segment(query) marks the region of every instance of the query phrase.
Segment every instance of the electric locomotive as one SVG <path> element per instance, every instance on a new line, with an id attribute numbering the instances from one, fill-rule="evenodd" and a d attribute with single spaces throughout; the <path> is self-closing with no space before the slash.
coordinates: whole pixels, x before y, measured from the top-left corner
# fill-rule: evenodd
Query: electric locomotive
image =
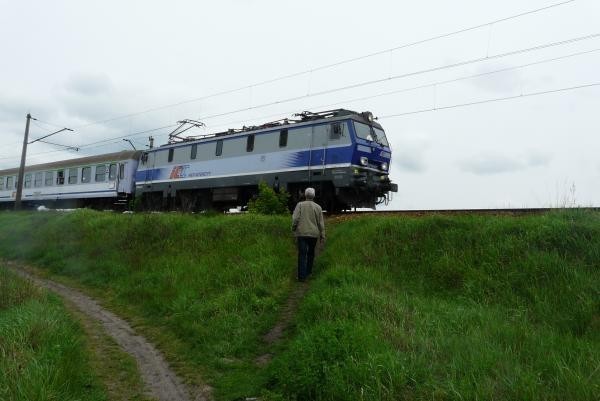
<path id="1" fill-rule="evenodd" d="M 369 112 L 360 113 L 343 109 L 317 113 L 305 112 L 295 115 L 295 119 L 285 119 L 265 124 L 198 137 L 183 138 L 177 137 L 168 144 L 142 152 L 135 178 L 136 185 L 135 192 L 147 209 L 165 209 L 200 210 L 212 208 L 223 209 L 244 205 L 257 194 L 259 181 L 265 182 L 276 190 L 286 189 L 290 194 L 290 204 L 297 202 L 307 186 L 315 187 L 317 195 L 316 200 L 328 211 L 333 212 L 356 207 L 374 208 L 378 203 L 387 202 L 390 192 L 396 192 L 398 187 L 389 180 L 391 150 L 384 131 Z"/>

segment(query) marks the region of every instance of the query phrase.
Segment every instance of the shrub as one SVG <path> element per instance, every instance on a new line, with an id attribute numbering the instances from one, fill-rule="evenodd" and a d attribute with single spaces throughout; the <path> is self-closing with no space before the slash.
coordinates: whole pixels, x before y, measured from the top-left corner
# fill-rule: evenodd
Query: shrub
<path id="1" fill-rule="evenodd" d="M 287 205 L 288 204 L 289 194 L 284 189 L 277 193 L 266 183 L 262 181 L 259 184 L 259 193 L 257 197 L 251 200 L 248 205 L 248 209 L 250 213 L 270 215 L 279 214 L 288 214 L 289 212 Z"/>

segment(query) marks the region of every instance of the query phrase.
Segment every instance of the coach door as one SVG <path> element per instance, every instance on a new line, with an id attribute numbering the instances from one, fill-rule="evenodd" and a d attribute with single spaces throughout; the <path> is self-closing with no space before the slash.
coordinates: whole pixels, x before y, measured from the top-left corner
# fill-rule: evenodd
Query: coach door
<path id="1" fill-rule="evenodd" d="M 130 183 L 126 178 L 126 174 L 128 162 L 121 162 L 117 164 L 117 187 L 119 193 L 130 193 L 130 187 L 129 189 Z"/>

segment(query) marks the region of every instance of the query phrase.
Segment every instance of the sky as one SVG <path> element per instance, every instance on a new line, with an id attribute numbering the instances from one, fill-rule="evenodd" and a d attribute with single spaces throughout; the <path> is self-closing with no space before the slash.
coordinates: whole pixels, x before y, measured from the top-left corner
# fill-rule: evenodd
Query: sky
<path id="1" fill-rule="evenodd" d="M 432 209 L 600 206 L 600 84 L 600 68 L 600 35 L 600 0 L 578 0 L 515 18 L 502 19 L 556 4 L 562 0 L 493 0 L 349 1 L 222 0 L 217 2 L 181 1 L 0 1 L 0 168 L 18 167 L 27 112 L 37 119 L 30 127 L 30 140 L 67 126 L 75 131 L 53 135 L 52 142 L 81 148 L 78 152 L 39 142 L 28 147 L 27 165 L 129 149 L 123 138 L 131 139 L 137 148 L 144 148 L 150 135 L 161 145 L 176 122 L 188 118 L 203 121 L 207 127 L 190 133 L 209 133 L 275 120 L 303 110 L 318 111 L 339 108 L 373 112 L 385 130 L 392 147 L 391 179 L 400 187 L 387 209 Z M 476 29 L 417 44 L 412 43 L 481 25 Z"/>

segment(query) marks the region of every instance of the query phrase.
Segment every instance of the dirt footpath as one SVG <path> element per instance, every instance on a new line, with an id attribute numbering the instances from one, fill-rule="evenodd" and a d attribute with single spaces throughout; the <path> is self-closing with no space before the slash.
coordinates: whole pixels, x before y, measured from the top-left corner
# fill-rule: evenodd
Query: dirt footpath
<path id="1" fill-rule="evenodd" d="M 109 336 L 137 361 L 138 368 L 149 395 L 160 401 L 192 401 L 189 391 L 170 368 L 160 352 L 144 338 L 136 334 L 128 323 L 114 314 L 101 307 L 95 300 L 78 291 L 55 282 L 37 277 L 23 270 L 16 264 L 6 262 L 7 268 L 20 276 L 54 292 L 74 304 L 81 312 L 94 319 L 100 321 Z M 205 397 L 198 395 L 194 401 L 207 401 Z"/>

